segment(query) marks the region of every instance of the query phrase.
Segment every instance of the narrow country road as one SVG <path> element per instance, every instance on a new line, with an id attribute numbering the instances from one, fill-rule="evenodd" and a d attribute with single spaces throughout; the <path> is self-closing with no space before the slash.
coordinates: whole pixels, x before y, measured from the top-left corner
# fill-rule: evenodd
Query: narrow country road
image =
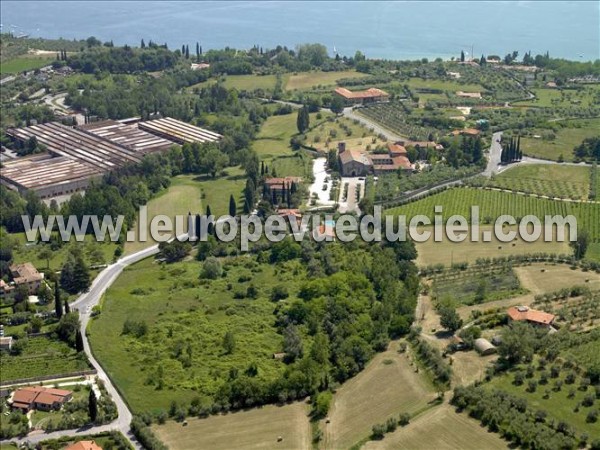
<path id="1" fill-rule="evenodd" d="M 73 430 L 64 430 L 48 433 L 34 432 L 23 438 L 8 440 L 20 444 L 24 443 L 35 444 L 48 439 L 54 439 L 66 436 L 88 435 L 113 430 L 119 430 L 137 450 L 142 448 L 130 431 L 130 424 L 132 415 L 127 405 L 113 384 L 104 370 L 95 358 L 92 353 L 86 333 L 86 329 L 90 319 L 93 306 L 97 305 L 104 293 L 112 284 L 127 266 L 158 253 L 158 246 L 154 245 L 122 258 L 107 267 L 95 278 L 89 291 L 83 294 L 74 302 L 70 305 L 73 310 L 78 309 L 80 314 L 81 330 L 84 343 L 84 350 L 90 362 L 97 371 L 98 378 L 103 381 L 109 394 L 116 405 L 118 412 L 118 417 L 111 423 L 99 426 L 88 426 Z"/>
<path id="2" fill-rule="evenodd" d="M 503 132 L 501 131 L 492 134 L 492 141 L 490 146 L 488 158 L 488 163 L 485 170 L 482 175 L 490 177 L 495 173 L 499 171 L 502 150 L 501 141 L 502 136 Z"/>

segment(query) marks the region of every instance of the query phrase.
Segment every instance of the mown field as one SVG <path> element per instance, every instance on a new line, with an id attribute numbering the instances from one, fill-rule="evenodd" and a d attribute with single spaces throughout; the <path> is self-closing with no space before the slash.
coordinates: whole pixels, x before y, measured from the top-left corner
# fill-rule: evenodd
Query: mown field
<path id="1" fill-rule="evenodd" d="M 78 355 L 76 351 L 63 342 L 58 340 L 45 337 L 36 337 L 27 339 L 27 343 L 22 354 L 17 356 L 4 354 L 4 352 L 0 354 L 0 381 L 5 382 L 16 379 L 37 377 L 41 376 L 66 374 L 91 368 L 84 356 Z"/>
<path id="2" fill-rule="evenodd" d="M 227 168 L 227 176 L 213 179 L 188 175 L 179 176 L 172 178 L 171 186 L 158 196 L 149 201 L 147 207 L 148 217 L 147 230 L 149 229 L 152 218 L 158 215 L 166 215 L 172 220 L 175 227 L 174 216 L 181 215 L 187 217 L 188 212 L 204 214 L 207 205 L 210 206 L 212 214 L 217 215 L 228 214 L 229 199 L 232 194 L 240 207 L 243 203 L 241 199 L 243 189 L 245 185 L 245 178 L 241 168 Z M 135 241 L 125 243 L 125 254 L 133 253 L 147 247 L 155 244 L 147 231 L 148 240 L 144 242 L 139 241 L 139 233 L 137 223 L 133 228 Z M 187 230 L 187 220 L 184 220 L 184 229 Z"/>
<path id="3" fill-rule="evenodd" d="M 489 185 L 498 188 L 560 198 L 580 199 L 584 200 L 589 197 L 591 168 L 545 164 L 532 164 L 514 167 L 504 171 L 490 180 Z"/>
<path id="4" fill-rule="evenodd" d="M 304 90 L 322 86 L 334 86 L 338 80 L 346 78 L 362 78 L 369 75 L 351 70 L 346 71 L 330 72 L 315 71 L 290 74 L 285 85 L 285 89 L 290 91 L 295 90 Z"/>
<path id="5" fill-rule="evenodd" d="M 567 254 L 571 252 L 567 242 L 559 242 L 555 240 L 548 242 L 541 241 L 527 242 L 520 238 L 510 243 L 501 242 L 494 235 L 491 242 L 482 242 L 481 235 L 486 232 L 493 233 L 493 225 L 480 225 L 480 242 L 473 242 L 468 238 L 459 243 L 453 242 L 444 236 L 442 241 L 436 243 L 433 239 L 420 243 L 416 243 L 418 254 L 416 263 L 420 266 L 439 264 L 449 266 L 453 263 L 467 262 L 472 264 L 479 258 L 484 258 L 537 253 Z M 504 231 L 513 230 L 516 227 L 509 227 Z M 431 226 L 429 230 L 433 232 Z"/>
<path id="6" fill-rule="evenodd" d="M 23 55 L 7 61 L 0 62 L 0 74 L 3 75 L 13 74 L 36 69 L 46 66 L 53 62 L 57 58 L 54 56 Z"/>
<path id="7" fill-rule="evenodd" d="M 511 215 L 518 220 L 527 215 L 534 215 L 543 220 L 546 215 L 573 215 L 577 220 L 578 227 L 587 230 L 594 241 L 600 240 L 600 204 L 555 201 L 547 199 L 542 199 L 518 194 L 470 188 L 456 188 L 441 192 L 420 200 L 387 210 L 386 214 L 405 215 L 408 223 L 413 216 L 421 214 L 429 217 L 433 224 L 434 210 L 435 206 L 443 206 L 442 218 L 445 222 L 451 215 L 460 215 L 471 221 L 471 206 L 479 206 L 480 221 L 493 223 L 499 217 L 503 215 Z"/>
<path id="8" fill-rule="evenodd" d="M 179 423 L 171 421 L 163 425 L 154 425 L 153 430 L 159 439 L 167 445 L 171 450 L 182 450 L 194 448 L 241 450 L 250 448 L 273 449 L 306 450 L 311 448 L 311 430 L 308 418 L 309 407 L 306 403 L 299 402 L 282 406 L 270 405 L 254 409 L 210 417 L 205 419 L 189 419 L 185 428 Z"/>
<path id="9" fill-rule="evenodd" d="M 594 137 L 599 135 L 600 123 L 600 119 L 583 119 L 566 122 L 573 127 L 559 128 L 555 133 L 555 138 L 551 140 L 547 140 L 542 138 L 524 137 L 521 140 L 522 148 L 524 155 L 557 161 L 561 155 L 565 161 L 573 161 L 573 149 L 580 144 L 586 138 Z M 535 133 L 543 137 L 543 130 L 537 130 Z"/>
<path id="10" fill-rule="evenodd" d="M 482 449 L 497 450 L 510 448 L 508 443 L 495 434 L 490 432 L 466 414 L 457 413 L 454 408 L 449 405 L 444 404 L 420 415 L 404 427 L 400 427 L 394 432 L 386 435 L 382 441 L 371 441 L 365 444 L 364 449 L 369 450 L 389 450 L 402 448 L 419 450 L 440 449 L 453 450 L 457 449 L 470 450 L 478 450 Z"/>
<path id="11" fill-rule="evenodd" d="M 390 417 L 397 417 L 402 413 L 413 414 L 426 408 L 435 396 L 434 389 L 423 375 L 417 374 L 414 367 L 408 362 L 407 355 L 397 353 L 397 342 L 392 342 L 388 350 L 377 355 L 361 373 L 341 386 L 335 393 L 330 411 L 328 415 L 329 423 L 322 421 L 320 425 L 324 436 L 323 447 L 327 449 L 347 449 L 369 436 L 373 425 L 383 423 Z"/>
<path id="12" fill-rule="evenodd" d="M 135 412 L 167 410 L 172 401 L 188 402 L 192 395 L 211 396 L 232 367 L 243 370 L 252 362 L 256 362 L 260 379 L 272 380 L 285 369 L 285 364 L 272 358 L 272 354 L 282 350 L 282 338 L 275 328 L 272 314 L 274 306 L 268 298 L 270 287 L 277 283 L 285 283 L 293 296 L 299 279 L 290 273 L 275 275 L 275 267 L 268 265 L 255 266 L 252 260 L 230 268 L 225 278 L 202 284 L 198 278 L 203 264 L 193 261 L 162 265 L 148 259 L 126 269 L 104 296 L 101 314 L 91 322 L 89 330 L 90 340 L 94 352 Z M 122 335 L 123 325 L 128 318 L 147 323 L 148 335 L 143 341 Z M 237 348 L 233 354 L 223 354 L 222 341 L 226 331 L 234 332 Z M 259 291 L 259 299 L 234 300 L 236 292 L 246 289 L 252 283 Z M 173 356 L 176 347 L 186 356 L 188 344 L 191 352 L 190 365 L 184 369 L 181 362 Z M 164 386 L 160 389 L 156 383 L 161 376 L 158 371 L 163 373 Z"/>

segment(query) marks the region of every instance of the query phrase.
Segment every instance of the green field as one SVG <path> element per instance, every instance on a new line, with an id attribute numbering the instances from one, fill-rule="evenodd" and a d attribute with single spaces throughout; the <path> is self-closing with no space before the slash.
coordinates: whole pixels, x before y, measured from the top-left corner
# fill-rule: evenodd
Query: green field
<path id="1" fill-rule="evenodd" d="M 53 62 L 57 58 L 54 56 L 44 56 L 24 55 L 17 58 L 6 61 L 0 62 L 0 74 L 4 75 L 7 74 L 13 74 L 36 69 L 46 66 Z"/>
<path id="2" fill-rule="evenodd" d="M 523 165 L 511 168 L 492 178 L 488 185 L 504 189 L 559 198 L 587 199 L 590 187 L 590 167 L 581 167 L 538 164 L 533 165 Z"/>
<path id="3" fill-rule="evenodd" d="M 28 378 L 51 375 L 61 375 L 89 369 L 90 367 L 84 355 L 78 355 L 76 351 L 63 342 L 56 339 L 52 339 L 45 337 L 27 338 L 27 344 L 22 354 L 17 356 L 0 353 L 0 364 L 2 368 L 0 380 L 4 382 L 17 379 Z"/>
<path id="4" fill-rule="evenodd" d="M 578 90 L 574 90 L 568 89 L 564 90 L 552 88 L 537 88 L 532 89 L 536 99 L 516 102 L 513 104 L 521 106 L 530 106 L 550 108 L 563 107 L 570 107 L 574 105 L 585 107 L 593 106 L 595 103 L 595 99 L 600 91 L 598 86 L 590 85 L 592 86 L 585 86 Z"/>
<path id="5" fill-rule="evenodd" d="M 192 175 L 185 175 L 174 177 L 170 187 L 159 195 L 148 202 L 148 228 L 152 218 L 160 214 L 173 218 L 177 215 L 187 216 L 188 212 L 205 214 L 206 205 L 210 206 L 212 214 L 217 215 L 228 214 L 229 196 L 233 195 L 239 205 L 242 205 L 241 193 L 245 185 L 245 178 L 241 168 L 226 168 L 227 176 L 219 177 L 212 179 L 204 177 L 200 178 Z M 132 253 L 146 247 L 153 245 L 155 241 L 139 242 L 137 224 L 134 229 L 136 240 L 125 244 L 125 253 Z"/>
<path id="6" fill-rule="evenodd" d="M 265 265 L 255 268 L 252 260 L 240 257 L 238 265 L 232 266 L 224 278 L 208 283 L 200 283 L 198 279 L 202 264 L 194 261 L 165 265 L 160 265 L 149 259 L 126 269 L 106 294 L 102 304 L 102 313 L 89 325 L 90 341 L 94 352 L 135 412 L 169 408 L 171 401 L 188 402 L 195 395 L 211 396 L 227 376 L 230 368 L 236 367 L 242 370 L 254 361 L 258 364 L 260 379 L 272 380 L 285 369 L 285 364 L 272 358 L 273 353 L 281 351 L 282 339 L 275 329 L 272 317 L 273 303 L 266 298 L 274 281 L 285 282 L 291 292 L 295 291 L 296 281 L 291 274 L 274 276 L 275 267 Z M 146 322 L 150 329 L 144 341 L 122 335 L 123 325 L 127 317 Z M 261 295 L 257 300 L 236 300 L 232 297 L 237 290 L 247 288 L 250 283 L 237 281 L 243 276 L 252 279 L 253 284 L 260 289 Z M 191 367 L 185 368 L 173 354 L 178 346 L 187 347 L 189 343 L 192 353 Z M 230 355 L 224 355 L 221 343 L 226 330 L 234 332 L 236 339 L 236 351 Z M 164 388 L 158 389 L 156 383 L 160 366 L 164 373 Z M 236 286 L 230 291 L 229 284 Z"/>
<path id="7" fill-rule="evenodd" d="M 546 140 L 542 138 L 526 137 L 521 138 L 522 148 L 524 155 L 557 161 L 561 155 L 565 161 L 573 161 L 573 149 L 580 144 L 584 139 L 600 135 L 600 119 L 582 119 L 565 122 L 572 127 L 567 127 L 559 128 L 555 133 L 555 138 L 552 140 Z M 544 130 L 534 130 L 533 135 L 544 136 Z"/>
<path id="8" fill-rule="evenodd" d="M 478 206 L 480 219 L 484 223 L 489 220 L 492 224 L 499 216 L 510 214 L 518 220 L 527 215 L 534 215 L 542 220 L 547 215 L 573 215 L 577 220 L 578 227 L 587 229 L 594 241 L 600 240 L 600 204 L 555 201 L 547 199 L 542 199 L 518 194 L 470 188 L 454 188 L 408 204 L 387 210 L 386 214 L 407 215 L 407 225 L 413 216 L 421 214 L 428 216 L 433 224 L 434 210 L 435 206 L 444 206 L 442 215 L 444 222 L 452 215 L 460 215 L 470 220 L 472 206 Z"/>
<path id="9" fill-rule="evenodd" d="M 9 235 L 12 240 L 15 244 L 13 248 L 13 259 L 15 263 L 30 262 L 39 270 L 45 269 L 49 263 L 50 270 L 59 270 L 65 262 L 71 248 L 76 247 L 80 247 L 85 261 L 91 265 L 109 263 L 112 261 L 117 244 L 112 242 L 96 242 L 93 236 L 87 235 L 82 243 L 74 241 L 64 245 L 60 248 L 52 251 L 52 256 L 48 261 L 39 257 L 41 250 L 45 248 L 44 245 L 37 243 L 27 243 L 25 233 L 15 233 Z"/>

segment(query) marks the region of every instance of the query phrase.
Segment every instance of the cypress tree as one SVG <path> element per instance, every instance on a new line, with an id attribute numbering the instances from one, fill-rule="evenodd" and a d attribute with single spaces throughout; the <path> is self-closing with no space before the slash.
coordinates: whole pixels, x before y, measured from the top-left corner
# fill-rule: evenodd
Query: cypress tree
<path id="1" fill-rule="evenodd" d="M 145 47 L 145 43 L 143 37 L 141 40 L 141 48 L 144 49 Z"/>
<path id="2" fill-rule="evenodd" d="M 236 215 L 237 210 L 237 206 L 234 198 L 232 194 L 230 194 L 229 205 L 229 215 L 233 217 L 237 216 Z"/>
<path id="3" fill-rule="evenodd" d="M 71 312 L 70 307 L 68 301 L 69 300 L 65 300 L 64 306 L 65 314 L 69 314 Z"/>
<path id="4" fill-rule="evenodd" d="M 207 232 L 210 236 L 211 235 L 214 233 L 214 225 L 211 223 L 209 223 L 207 228 Z M 212 215 L 211 210 L 209 205 L 207 205 L 206 210 L 206 216 L 209 217 Z"/>
<path id="5" fill-rule="evenodd" d="M 309 113 L 307 106 L 306 105 L 299 109 L 297 119 L 297 128 L 298 130 L 301 134 L 305 132 L 309 127 L 310 120 Z"/>
<path id="6" fill-rule="evenodd" d="M 183 56 L 185 56 L 185 45 L 182 45 L 181 50 L 182 57 Z"/>
<path id="7" fill-rule="evenodd" d="M 63 314 L 63 310 L 62 303 L 60 296 L 60 291 L 57 280 L 56 282 L 55 280 L 54 288 L 55 304 L 55 312 L 58 319 L 60 319 L 61 318 Z"/>
<path id="8" fill-rule="evenodd" d="M 93 389 L 90 389 L 90 392 L 88 400 L 88 410 L 90 421 L 94 424 L 97 418 L 98 412 L 98 410 L 97 399 Z"/>
<path id="9" fill-rule="evenodd" d="M 197 214 L 195 218 L 195 237 L 198 239 L 200 239 L 201 235 L 201 221 L 200 214 Z"/>
<path id="10" fill-rule="evenodd" d="M 186 45 L 185 48 L 185 55 L 186 59 L 189 59 L 189 45 Z"/>
<path id="11" fill-rule="evenodd" d="M 196 58 L 197 62 L 200 62 L 200 51 L 199 44 L 197 41 L 196 46 Z"/>
<path id="12" fill-rule="evenodd" d="M 84 346 L 82 334 L 80 330 L 78 329 L 76 332 L 75 343 L 76 351 L 79 353 L 83 351 L 84 351 Z"/>
<path id="13" fill-rule="evenodd" d="M 261 161 L 261 176 L 264 176 L 265 172 L 265 166 L 264 161 Z"/>

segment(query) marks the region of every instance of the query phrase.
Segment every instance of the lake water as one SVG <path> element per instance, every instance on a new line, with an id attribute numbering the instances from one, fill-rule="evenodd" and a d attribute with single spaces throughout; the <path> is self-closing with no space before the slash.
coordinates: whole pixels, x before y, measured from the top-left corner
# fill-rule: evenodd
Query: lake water
<path id="1" fill-rule="evenodd" d="M 536 1 L 444 2 L 424 1 L 404 2 L 282 1 L 264 2 L 254 1 L 192 2 L 169 1 L 161 2 L 135 1 L 1 1 L 0 6 L 3 30 L 43 37 L 85 38 L 93 35 L 104 41 L 112 40 L 117 44 L 139 45 L 141 38 L 161 43 L 167 42 L 170 48 L 180 48 L 182 44 L 189 44 L 192 52 L 198 40 L 204 49 L 225 47 L 248 48 L 255 44 L 265 47 L 273 47 L 279 44 L 290 47 L 307 42 L 318 42 L 327 46 L 331 53 L 335 47 L 341 55 L 353 55 L 358 48 L 369 57 L 378 58 L 408 59 L 459 56 L 461 49 L 479 56 L 493 54 L 503 55 L 517 49 L 521 55 L 530 49 L 534 54 L 549 51 L 552 56 L 583 60 L 600 59 L 600 1 L 563 2 L 559 1 Z"/>

